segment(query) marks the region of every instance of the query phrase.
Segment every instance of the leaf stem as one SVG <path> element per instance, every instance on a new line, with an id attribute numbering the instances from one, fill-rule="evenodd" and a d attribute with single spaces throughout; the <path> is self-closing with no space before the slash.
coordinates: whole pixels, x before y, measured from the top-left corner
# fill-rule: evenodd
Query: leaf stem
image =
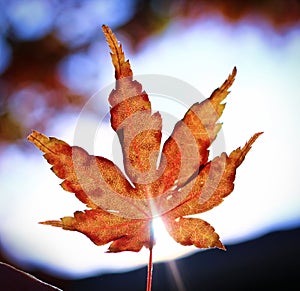
<path id="1" fill-rule="evenodd" d="M 148 269 L 147 272 L 147 284 L 146 291 L 151 291 L 152 285 L 152 280 L 153 266 L 152 255 L 153 251 L 154 237 L 152 221 L 151 219 L 150 226 L 150 236 L 149 253 Z"/>

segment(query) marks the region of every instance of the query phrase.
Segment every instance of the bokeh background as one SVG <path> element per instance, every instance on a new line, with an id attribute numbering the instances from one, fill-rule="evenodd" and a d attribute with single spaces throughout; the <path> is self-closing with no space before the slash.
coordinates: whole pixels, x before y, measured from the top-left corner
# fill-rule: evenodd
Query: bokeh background
<path id="1" fill-rule="evenodd" d="M 72 281 L 111 272 L 119 272 L 144 265 L 147 260 L 147 250 L 137 254 L 104 254 L 106 247 L 96 247 L 82 235 L 38 225 L 38 221 L 59 218 L 85 208 L 72 194 L 63 191 L 59 185 L 60 181 L 50 171 L 40 152 L 27 142 L 26 137 L 32 129 L 63 139 L 72 144 L 77 119 L 83 107 L 94 93 L 112 83 L 114 74 L 106 43 L 101 31 L 101 24 L 108 24 L 118 36 L 136 74 L 155 74 L 168 75 L 187 82 L 199 90 L 206 97 L 224 81 L 235 65 L 239 71 L 222 119 L 227 153 L 243 144 L 257 131 L 264 131 L 238 172 L 234 191 L 221 206 L 202 216 L 214 226 L 225 244 L 246 244 L 274 231 L 285 231 L 280 238 L 285 239 L 284 243 L 273 238 L 265 247 L 268 251 L 272 244 L 284 245 L 285 251 L 294 245 L 300 233 L 293 230 L 292 240 L 287 230 L 300 226 L 300 187 L 298 166 L 300 142 L 299 130 L 300 82 L 300 0 L 225 1 L 140 1 L 136 0 L 112 1 L 0 0 L 0 231 L 0 259 L 30 272 L 37 272 L 66 290 L 82 290 Z M 154 255 L 157 261 L 170 261 L 165 265 L 170 281 L 164 288 L 171 290 L 193 290 L 189 282 L 199 279 L 197 272 L 186 280 L 186 270 L 197 268 L 205 261 L 182 263 L 171 260 L 184 254 L 194 254 L 196 249 L 180 247 L 160 231 L 162 225 L 157 226 L 158 243 Z M 245 258 L 240 276 L 250 273 L 262 265 L 266 271 L 276 264 L 284 266 L 284 258 L 294 258 L 297 254 L 283 254 L 276 248 L 266 259 L 265 250 L 256 245 L 237 255 Z M 204 252 L 206 264 L 216 264 L 217 274 L 230 274 L 228 264 L 236 262 L 229 256 L 214 251 Z M 108 123 L 103 125 L 96 154 L 109 156 L 113 137 Z M 96 109 L 92 108 L 86 124 L 95 122 L 97 112 L 107 112 L 107 100 L 103 100 Z M 290 260 L 286 271 L 296 270 L 296 261 Z M 108 290 L 103 279 L 96 283 L 99 290 Z M 124 279 L 123 284 L 132 286 L 132 279 Z M 214 261 L 214 256 L 222 256 L 224 262 Z M 249 252 L 254 256 L 256 261 L 249 261 Z M 143 268 L 137 278 L 146 276 Z M 114 278 L 109 284 L 113 291 L 113 282 L 119 281 Z M 157 281 L 157 290 L 163 290 Z M 231 287 L 238 282 L 232 279 Z M 92 282 L 88 290 L 95 288 Z M 135 290 L 144 290 L 142 285 Z"/>

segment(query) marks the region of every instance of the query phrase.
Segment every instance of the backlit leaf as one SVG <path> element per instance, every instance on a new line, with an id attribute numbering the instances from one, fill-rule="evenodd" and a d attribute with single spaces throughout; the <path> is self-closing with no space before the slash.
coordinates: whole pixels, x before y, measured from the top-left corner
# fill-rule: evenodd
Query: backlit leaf
<path id="1" fill-rule="evenodd" d="M 96 245 L 110 244 L 108 252 L 138 251 L 143 247 L 152 248 L 151 224 L 153 218 L 158 215 L 162 218 L 170 235 L 181 245 L 193 245 L 199 248 L 224 247 L 213 227 L 201 219 L 187 216 L 204 212 L 220 204 L 233 190 L 236 170 L 241 164 L 252 145 L 261 133 L 256 133 L 242 148 L 238 148 L 228 155 L 224 153 L 209 161 L 209 149 L 222 125 L 218 121 L 225 107 L 223 101 L 227 96 L 237 72 L 236 67 L 221 87 L 215 90 L 209 98 L 200 103 L 195 103 L 175 126 L 174 130 L 162 147 L 161 159 L 158 161 L 162 134 L 162 120 L 159 112 L 152 112 L 150 101 L 141 84 L 134 79 L 130 63 L 126 60 L 122 47 L 108 26 L 103 26 L 103 31 L 111 51 L 111 56 L 115 71 L 116 84 L 109 96 L 111 119 L 111 125 L 118 135 L 122 147 L 124 166 L 127 178 L 113 162 L 103 157 L 90 155 L 82 148 L 70 145 L 53 137 L 48 137 L 36 131 L 32 132 L 28 139 L 42 151 L 46 160 L 52 165 L 53 172 L 63 181 L 61 185 L 65 191 L 73 192 L 80 201 L 86 204 L 89 209 L 75 212 L 73 216 L 67 216 L 58 220 L 50 220 L 42 223 L 69 230 L 81 232 L 91 239 Z"/>

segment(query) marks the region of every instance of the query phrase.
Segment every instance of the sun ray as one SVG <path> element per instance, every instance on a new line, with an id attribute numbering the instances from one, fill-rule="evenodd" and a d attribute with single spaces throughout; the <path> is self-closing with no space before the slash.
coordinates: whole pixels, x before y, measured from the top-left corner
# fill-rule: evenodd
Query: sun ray
<path id="1" fill-rule="evenodd" d="M 176 261 L 172 260 L 166 263 L 166 264 L 168 267 L 172 276 L 173 277 L 178 291 L 187 291 L 187 290 L 184 285 L 184 283 L 181 277 L 181 275 L 177 266 Z"/>

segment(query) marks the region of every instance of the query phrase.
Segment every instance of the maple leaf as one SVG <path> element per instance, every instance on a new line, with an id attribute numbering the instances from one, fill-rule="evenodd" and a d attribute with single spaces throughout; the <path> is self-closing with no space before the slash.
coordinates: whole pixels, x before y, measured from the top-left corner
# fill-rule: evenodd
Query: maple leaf
<path id="1" fill-rule="evenodd" d="M 152 250 L 153 242 L 151 227 L 152 219 L 156 216 L 161 216 L 167 230 L 174 240 L 183 245 L 193 245 L 199 248 L 224 247 L 213 227 L 203 220 L 187 216 L 200 213 L 211 209 L 221 203 L 233 190 L 236 171 L 260 133 L 253 135 L 244 147 L 235 149 L 230 155 L 224 153 L 208 162 L 209 148 L 221 127 L 218 121 L 226 104 L 222 103 L 228 94 L 236 74 L 236 67 L 222 86 L 215 90 L 209 98 L 200 103 L 195 103 L 175 126 L 174 130 L 163 146 L 160 161 L 159 156 L 162 133 L 162 120 L 159 112 L 153 113 L 148 96 L 140 83 L 133 79 L 133 75 L 129 61 L 125 57 L 122 47 L 108 26 L 102 27 L 111 52 L 111 56 L 115 71 L 116 85 L 109 98 L 112 128 L 117 132 L 122 147 L 124 167 L 127 178 L 113 162 L 103 157 L 90 155 L 82 148 L 69 145 L 61 140 L 33 131 L 27 138 L 44 153 L 45 158 L 52 166 L 53 172 L 64 181 L 60 184 L 64 190 L 75 193 L 76 197 L 88 206 L 88 210 L 75 212 L 73 216 L 43 222 L 41 223 L 83 233 L 97 245 L 110 244 L 108 252 L 138 251 L 144 246 Z"/>

